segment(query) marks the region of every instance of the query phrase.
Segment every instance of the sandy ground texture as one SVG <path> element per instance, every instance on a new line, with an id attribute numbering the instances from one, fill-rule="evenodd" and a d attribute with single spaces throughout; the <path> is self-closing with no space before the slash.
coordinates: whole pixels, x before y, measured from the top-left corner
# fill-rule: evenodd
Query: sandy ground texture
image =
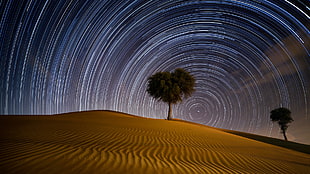
<path id="1" fill-rule="evenodd" d="M 90 111 L 86 112 L 72 113 L 53 116 L 0 116 L 0 173 L 121 173 L 140 173 L 147 174 L 154 173 L 177 174 L 184 173 L 188 174 L 193 173 L 201 174 L 208 173 L 279 173 L 284 174 L 299 173 L 310 173 L 310 155 L 281 147 L 276 146 L 235 135 L 205 126 L 179 121 L 171 121 L 155 119 L 147 119 L 109 111 Z"/>

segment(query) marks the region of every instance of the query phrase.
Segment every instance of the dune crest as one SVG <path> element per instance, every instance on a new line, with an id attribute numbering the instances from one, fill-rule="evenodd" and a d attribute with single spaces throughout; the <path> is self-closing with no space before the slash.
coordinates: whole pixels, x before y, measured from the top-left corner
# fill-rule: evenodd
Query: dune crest
<path id="1" fill-rule="evenodd" d="M 0 142 L 0 171 L 4 173 L 110 173 L 310 173 L 310 155 L 252 140 L 234 135 L 215 129 L 179 121 L 172 121 L 140 118 L 120 113 L 107 111 L 93 111 L 85 112 L 64 114 L 53 116 L 0 116 L 1 137 Z"/>

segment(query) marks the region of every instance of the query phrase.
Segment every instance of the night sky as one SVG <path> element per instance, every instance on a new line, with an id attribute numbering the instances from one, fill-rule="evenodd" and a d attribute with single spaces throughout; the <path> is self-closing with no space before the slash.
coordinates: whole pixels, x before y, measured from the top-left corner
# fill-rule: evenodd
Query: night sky
<path id="1" fill-rule="evenodd" d="M 310 144 L 310 8 L 308 0 L 206 0 L 187 1 L 173 0 L 169 1 L 151 0 L 106 0 L 102 1 L 94 0 L 5 0 L 0 2 L 0 115 L 33 114 L 54 114 L 90 110 L 112 110 L 152 118 L 167 118 L 168 104 L 152 99 L 146 91 L 148 77 L 159 71 L 172 71 L 177 68 L 183 68 L 191 73 L 196 79 L 196 90 L 191 97 L 173 107 L 173 117 L 211 126 L 259 134 L 283 139 L 278 124 L 270 122 L 270 111 L 281 106 L 291 109 L 294 121 L 288 129 L 289 140 Z"/>

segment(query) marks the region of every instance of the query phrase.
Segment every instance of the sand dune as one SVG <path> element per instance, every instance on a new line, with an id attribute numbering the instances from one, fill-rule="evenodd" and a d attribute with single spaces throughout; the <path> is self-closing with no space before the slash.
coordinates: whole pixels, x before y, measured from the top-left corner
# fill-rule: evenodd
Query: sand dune
<path id="1" fill-rule="evenodd" d="M 141 118 L 119 113 L 107 111 L 92 111 L 66 114 L 54 116 L 0 116 L 0 123 L 1 134 L 0 141 L 0 173 L 136 173 L 212 173 L 310 173 L 310 155 L 238 136 L 212 128 L 200 125 L 183 122 Z"/>

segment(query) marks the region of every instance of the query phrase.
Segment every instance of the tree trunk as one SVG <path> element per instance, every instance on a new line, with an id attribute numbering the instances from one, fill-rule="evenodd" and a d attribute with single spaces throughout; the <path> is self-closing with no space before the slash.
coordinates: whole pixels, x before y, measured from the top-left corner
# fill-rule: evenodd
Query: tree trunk
<path id="1" fill-rule="evenodd" d="M 286 136 L 286 132 L 284 128 L 280 128 L 282 129 L 282 131 L 285 141 L 288 141 Z"/>
<path id="2" fill-rule="evenodd" d="M 173 103 L 169 102 L 169 107 L 167 120 L 171 120 L 172 116 L 172 104 Z"/>

